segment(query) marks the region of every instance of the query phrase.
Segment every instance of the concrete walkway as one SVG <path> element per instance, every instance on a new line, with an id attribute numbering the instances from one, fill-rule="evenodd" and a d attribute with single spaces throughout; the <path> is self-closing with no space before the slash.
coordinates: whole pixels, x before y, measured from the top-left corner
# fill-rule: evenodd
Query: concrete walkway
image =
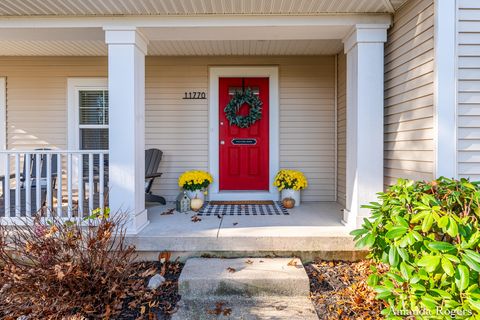
<path id="1" fill-rule="evenodd" d="M 202 258 L 193 258 L 187 260 L 179 280 L 179 293 L 182 297 L 179 310 L 172 316 L 174 320 L 226 319 L 265 320 L 290 319 L 318 320 L 314 307 L 309 298 L 309 280 L 300 259 L 277 258 L 206 259 Z"/>

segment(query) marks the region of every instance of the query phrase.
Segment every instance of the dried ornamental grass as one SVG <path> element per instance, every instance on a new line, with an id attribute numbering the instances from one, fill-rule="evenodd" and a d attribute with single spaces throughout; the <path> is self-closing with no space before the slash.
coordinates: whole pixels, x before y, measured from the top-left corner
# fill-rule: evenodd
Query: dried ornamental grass
<path id="1" fill-rule="evenodd" d="M 68 317 L 107 318 L 121 312 L 123 300 L 138 289 L 138 295 L 143 294 L 143 279 L 132 279 L 131 272 L 136 255 L 134 247 L 125 244 L 125 218 L 120 215 L 111 218 L 101 216 L 83 221 L 74 220 L 66 221 L 53 217 L 48 220 L 37 217 L 20 225 L 0 226 L 0 263 L 3 267 L 0 274 L 0 279 L 4 283 L 0 287 L 0 293 L 4 300 L 0 304 L 0 318 L 15 318 L 26 314 L 32 319 L 58 319 Z"/>

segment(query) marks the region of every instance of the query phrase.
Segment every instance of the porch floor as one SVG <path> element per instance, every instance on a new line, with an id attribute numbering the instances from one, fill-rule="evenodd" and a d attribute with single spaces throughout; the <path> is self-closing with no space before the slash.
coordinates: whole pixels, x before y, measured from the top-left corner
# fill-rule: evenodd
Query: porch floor
<path id="1" fill-rule="evenodd" d="M 129 240 L 135 244 L 138 251 L 159 251 L 163 250 L 181 252 L 196 252 L 233 251 L 256 252 L 263 251 L 277 252 L 286 251 L 290 252 L 303 251 L 355 251 L 349 231 L 341 222 L 342 212 L 342 206 L 335 202 L 305 202 L 297 208 L 290 209 L 290 215 L 252 216 L 224 216 L 222 220 L 215 216 L 201 216 L 201 221 L 192 222 L 191 218 L 195 213 L 176 213 L 169 215 L 160 215 L 165 211 L 174 207 L 174 203 L 163 206 L 153 206 L 148 208 L 148 215 L 150 222 L 138 235 L 130 236 Z"/>

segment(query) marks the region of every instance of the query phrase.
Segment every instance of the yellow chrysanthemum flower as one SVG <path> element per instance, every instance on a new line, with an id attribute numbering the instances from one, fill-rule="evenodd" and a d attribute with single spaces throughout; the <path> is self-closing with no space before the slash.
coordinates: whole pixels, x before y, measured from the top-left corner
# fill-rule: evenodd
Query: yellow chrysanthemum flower
<path id="1" fill-rule="evenodd" d="M 199 170 L 193 170 L 191 171 L 186 171 L 179 177 L 178 182 L 179 187 L 183 188 L 183 189 L 192 191 L 197 190 L 201 190 L 207 188 L 213 181 L 213 177 L 207 172 Z"/>
<path id="2" fill-rule="evenodd" d="M 277 187 L 279 191 L 286 189 L 301 190 L 307 188 L 308 184 L 308 181 L 304 174 L 300 171 L 287 169 L 283 169 L 278 172 L 276 176 L 273 184 Z"/>

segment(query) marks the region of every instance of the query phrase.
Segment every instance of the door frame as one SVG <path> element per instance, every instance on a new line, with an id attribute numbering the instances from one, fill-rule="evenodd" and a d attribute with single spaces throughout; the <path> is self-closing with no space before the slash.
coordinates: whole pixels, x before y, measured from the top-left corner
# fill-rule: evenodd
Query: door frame
<path id="1" fill-rule="evenodd" d="M 208 97 L 209 101 L 209 170 L 213 177 L 214 181 L 210 186 L 209 195 L 209 200 L 278 200 L 279 195 L 277 190 L 273 185 L 274 178 L 280 167 L 279 154 L 279 91 L 278 66 L 225 66 L 221 67 L 209 67 L 209 93 Z M 269 182 L 269 191 L 220 191 L 218 182 L 219 180 L 219 100 L 219 77 L 269 77 Z"/>

